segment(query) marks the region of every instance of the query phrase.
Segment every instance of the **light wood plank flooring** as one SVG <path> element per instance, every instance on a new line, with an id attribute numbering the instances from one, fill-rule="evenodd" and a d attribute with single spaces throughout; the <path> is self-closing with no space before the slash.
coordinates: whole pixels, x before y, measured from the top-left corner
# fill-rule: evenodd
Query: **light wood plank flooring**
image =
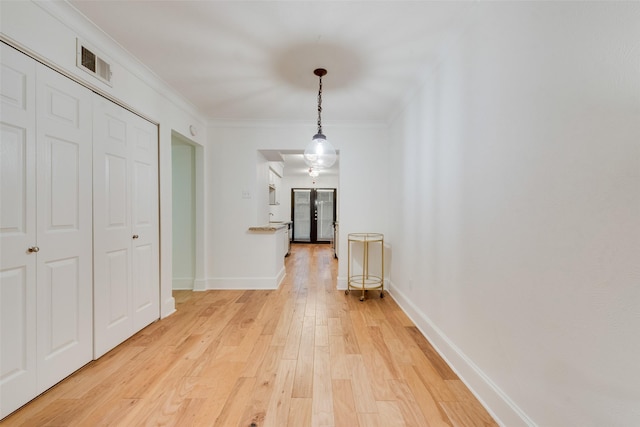
<path id="1" fill-rule="evenodd" d="M 380 298 L 375 290 L 365 302 L 359 302 L 359 291 L 348 295 L 336 290 L 337 264 L 328 245 L 293 245 L 291 256 L 286 259 L 287 276 L 277 291 L 214 291 L 204 292 L 176 291 L 177 313 L 148 327 L 98 360 L 91 363 L 16 412 L 0 423 L 9 426 L 272 426 L 276 427 L 333 426 L 341 427 L 438 426 L 496 426 L 495 422 L 390 297 Z"/>

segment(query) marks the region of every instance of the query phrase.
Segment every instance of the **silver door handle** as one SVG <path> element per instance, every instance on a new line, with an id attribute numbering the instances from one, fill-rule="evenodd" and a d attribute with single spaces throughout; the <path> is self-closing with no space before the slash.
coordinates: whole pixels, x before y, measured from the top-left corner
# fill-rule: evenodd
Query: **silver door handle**
<path id="1" fill-rule="evenodd" d="M 39 252 L 39 247 L 35 246 L 31 246 L 33 247 L 29 247 L 28 250 L 29 253 L 35 253 Z"/>
<path id="2" fill-rule="evenodd" d="M 139 237 L 139 235 L 135 234 L 131 237 L 134 239 L 138 239 Z"/>

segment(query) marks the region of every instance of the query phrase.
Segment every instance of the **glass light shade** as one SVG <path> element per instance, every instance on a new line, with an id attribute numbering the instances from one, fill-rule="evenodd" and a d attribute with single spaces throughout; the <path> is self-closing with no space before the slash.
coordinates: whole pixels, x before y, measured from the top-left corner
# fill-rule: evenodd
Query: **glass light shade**
<path id="1" fill-rule="evenodd" d="M 331 167 L 335 162 L 337 157 L 335 149 L 330 142 L 326 139 L 325 135 L 319 133 L 314 136 L 312 140 L 306 148 L 304 152 L 304 159 L 306 164 L 315 169 L 319 169 Z"/>

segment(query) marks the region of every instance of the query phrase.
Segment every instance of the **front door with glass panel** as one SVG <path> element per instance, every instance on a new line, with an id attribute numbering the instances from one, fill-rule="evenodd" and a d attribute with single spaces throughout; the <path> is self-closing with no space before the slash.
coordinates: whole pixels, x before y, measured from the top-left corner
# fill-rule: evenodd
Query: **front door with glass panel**
<path id="1" fill-rule="evenodd" d="M 321 189 L 297 188 L 292 190 L 292 197 L 293 239 L 294 242 L 308 242 L 312 243 L 321 242 L 331 242 L 333 239 L 333 227 L 336 216 L 336 189 Z"/>

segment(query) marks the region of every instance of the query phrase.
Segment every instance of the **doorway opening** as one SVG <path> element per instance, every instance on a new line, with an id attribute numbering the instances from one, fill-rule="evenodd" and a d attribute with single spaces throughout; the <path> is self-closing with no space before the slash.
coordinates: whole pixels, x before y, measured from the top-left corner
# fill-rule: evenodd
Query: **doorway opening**
<path id="1" fill-rule="evenodd" d="M 268 162 L 281 162 L 283 174 L 276 190 L 276 205 L 268 205 L 269 213 L 269 221 L 273 220 L 290 222 L 293 228 L 295 204 L 293 193 L 293 189 L 309 190 L 328 190 L 333 192 L 333 210 L 332 215 L 327 224 L 325 220 L 319 228 L 321 236 L 318 240 L 318 228 L 316 224 L 316 240 L 320 243 L 332 243 L 335 258 L 338 258 L 339 241 L 338 224 L 340 213 L 340 200 L 338 194 L 340 186 L 339 171 L 340 153 L 333 167 L 321 169 L 319 176 L 314 177 L 310 176 L 309 167 L 305 162 L 302 150 L 286 149 L 273 150 L 264 149 L 258 151 Z M 311 235 L 303 240 L 299 233 L 297 240 L 293 235 L 293 230 L 291 229 L 290 239 L 292 244 L 298 242 L 305 244 L 312 242 Z M 265 185 L 265 205 L 268 200 L 268 196 L 266 192 L 266 182 L 268 178 L 266 174 L 263 178 Z M 307 220 L 310 234 L 312 221 L 309 216 L 305 216 Z M 304 226 L 299 222 L 297 227 L 300 234 Z M 326 213 L 328 209 L 323 209 L 322 213 Z M 325 236 L 330 232 L 331 238 Z M 327 207 L 323 203 L 323 208 Z"/>
<path id="2" fill-rule="evenodd" d="M 204 230 L 204 217 L 203 213 L 204 199 L 203 184 L 204 180 L 203 147 L 191 140 L 172 130 L 172 289 L 206 290 L 206 283 L 204 269 L 204 242 L 202 230 Z"/>
<path id="3" fill-rule="evenodd" d="M 336 218 L 337 192 L 336 188 L 293 188 L 291 191 L 291 212 L 293 235 L 293 242 L 298 243 L 302 242 L 311 243 L 332 243 L 334 239 L 334 229 Z"/>

